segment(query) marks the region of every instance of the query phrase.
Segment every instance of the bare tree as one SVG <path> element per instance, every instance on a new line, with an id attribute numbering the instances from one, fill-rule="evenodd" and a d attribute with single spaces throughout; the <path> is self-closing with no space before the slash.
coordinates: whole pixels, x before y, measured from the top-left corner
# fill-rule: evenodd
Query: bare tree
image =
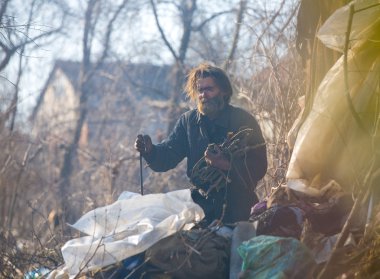
<path id="1" fill-rule="evenodd" d="M 299 97 L 304 93 L 304 84 L 301 65 L 293 44 L 295 37 L 295 16 L 298 9 L 297 0 L 286 4 L 282 1 L 275 5 L 269 5 L 247 1 L 244 20 L 241 25 L 239 45 L 236 49 L 234 67 L 229 69 L 238 93 L 236 101 L 247 108 L 258 118 L 266 138 L 269 161 L 269 167 L 264 188 L 259 190 L 261 195 L 266 195 L 268 187 L 276 186 L 284 182 L 286 170 L 290 157 L 290 151 L 287 142 L 287 135 L 301 109 L 297 105 Z"/>
<path id="2" fill-rule="evenodd" d="M 236 27 L 233 38 L 232 44 L 230 50 L 226 59 L 223 64 L 223 68 L 227 71 L 233 60 L 237 50 L 237 46 L 239 39 L 240 31 L 243 20 L 244 13 L 246 8 L 247 2 L 246 0 L 241 0 L 239 6 L 239 10 L 238 8 L 236 23 L 235 22 Z"/>
<path id="3" fill-rule="evenodd" d="M 156 24 L 159 31 L 162 39 L 166 47 L 167 47 L 175 61 L 175 66 L 173 72 L 173 87 L 171 95 L 170 107 L 169 112 L 169 125 L 168 130 L 170 131 L 174 125 L 176 118 L 180 112 L 178 105 L 180 98 L 181 86 L 182 86 L 184 74 L 185 74 L 184 63 L 190 40 L 192 29 L 192 25 L 195 9 L 196 11 L 196 0 L 187 1 L 185 0 L 181 0 L 180 3 L 174 3 L 180 13 L 181 22 L 182 26 L 182 34 L 180 39 L 180 43 L 178 51 L 175 50 L 173 46 L 168 40 L 164 31 L 161 25 L 159 17 L 157 11 L 155 0 L 150 0 Z"/>
<path id="4" fill-rule="evenodd" d="M 24 12 L 20 11 L 16 9 L 17 1 L 8 0 L 1 2 L 0 9 L 0 46 L 2 49 L 0 56 L 0 71 L 5 72 L 9 66 L 15 66 L 16 70 L 14 75 L 8 79 L 5 74 L 0 75 L 0 79 L 7 81 L 4 83 L 10 85 L 6 92 L 1 92 L 1 99 L 8 93 L 8 97 L 3 104 L 0 113 L 0 140 L 4 154 L 1 159 L 0 187 L 3 194 L 2 207 L 1 214 L 2 224 L 6 225 L 8 230 L 13 229 L 15 216 L 20 217 L 16 212 L 23 200 L 22 193 L 25 193 L 24 177 L 30 177 L 29 166 L 29 155 L 34 152 L 34 145 L 30 143 L 24 156 L 20 163 L 16 162 L 21 150 L 25 150 L 24 141 L 28 141 L 28 136 L 16 129 L 15 125 L 18 108 L 21 81 L 24 75 L 25 62 L 32 56 L 35 50 L 45 45 L 47 39 L 56 36 L 60 31 L 65 18 L 63 13 L 56 15 L 59 22 L 58 27 L 43 28 L 36 23 L 36 19 L 41 15 L 41 9 L 53 6 L 45 1 L 35 0 L 24 2 Z M 26 22 L 20 23 L 19 17 L 23 16 L 22 12 L 26 13 Z M 17 144 L 20 150 L 15 149 L 15 140 L 21 140 Z M 4 130 L 7 121 L 10 133 Z M 16 172 L 17 176 L 12 179 L 11 172 Z"/>
<path id="5" fill-rule="evenodd" d="M 18 18 L 13 15 L 14 11 L 14 7 L 12 5 L 15 1 L 9 0 L 1 1 L 0 8 L 0 47 L 2 51 L 0 55 L 0 72 L 2 72 L 8 65 L 13 57 L 17 56 L 18 60 L 18 70 L 15 81 L 13 82 L 0 75 L 0 79 L 4 79 L 13 85 L 14 89 L 13 96 L 8 106 L 4 111 L 0 118 L 0 130 L 10 118 L 9 130 L 13 132 L 16 116 L 19 97 L 19 88 L 21 79 L 23 74 L 24 62 L 31 53 L 31 47 L 39 48 L 44 44 L 44 40 L 56 35 L 61 31 L 65 18 L 64 13 L 60 14 L 61 20 L 60 25 L 56 27 L 38 26 L 35 23 L 35 18 L 39 16 L 39 12 L 47 4 L 46 1 L 33 0 L 23 4 L 26 4 L 28 16 L 25 23 L 18 22 Z M 36 34 L 36 30 L 40 31 Z"/>
<path id="6" fill-rule="evenodd" d="M 85 15 L 85 24 L 83 32 L 82 61 L 80 76 L 80 91 L 79 104 L 78 119 L 75 125 L 73 139 L 68 145 L 65 151 L 63 164 L 60 173 L 59 191 L 61 199 L 61 204 L 64 219 L 74 217 L 69 214 L 68 209 L 69 207 L 67 198 L 70 192 L 70 181 L 73 170 L 73 161 L 75 158 L 78 144 L 87 112 L 87 102 L 88 98 L 91 93 L 91 80 L 96 71 L 101 67 L 108 57 L 110 49 L 111 37 L 114 27 L 115 22 L 122 11 L 126 6 L 129 0 L 124 0 L 116 9 L 108 20 L 106 27 L 105 34 L 102 41 L 102 50 L 99 57 L 93 62 L 95 56 L 93 51 L 97 25 L 102 2 L 99 0 L 88 0 Z"/>
<path id="7" fill-rule="evenodd" d="M 33 44 L 38 44 L 39 40 L 46 37 L 50 36 L 56 33 L 62 29 L 62 25 L 52 29 L 44 31 L 37 35 L 30 35 L 29 32 L 30 28 L 35 27 L 33 24 L 33 20 L 36 15 L 36 9 L 41 6 L 42 3 L 38 3 L 39 1 L 35 0 L 30 3 L 28 22 L 24 23 L 18 23 L 16 18 L 12 16 L 7 14 L 10 4 L 13 0 L 5 0 L 1 2 L 0 11 L 0 25 L 1 31 L 0 35 L 1 39 L 0 42 L 0 46 L 3 52 L 0 58 L 0 71 L 4 70 L 4 69 L 8 64 L 13 56 L 18 53 L 18 51 L 28 45 Z"/>

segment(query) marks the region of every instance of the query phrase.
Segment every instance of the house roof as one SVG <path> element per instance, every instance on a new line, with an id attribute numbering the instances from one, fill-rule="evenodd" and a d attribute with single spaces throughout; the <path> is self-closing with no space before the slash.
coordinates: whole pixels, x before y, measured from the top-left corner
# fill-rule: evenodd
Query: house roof
<path id="1" fill-rule="evenodd" d="M 114 63 L 106 63 L 101 66 L 91 78 L 90 84 L 93 94 L 91 95 L 104 94 L 107 92 L 124 92 L 128 90 L 132 91 L 136 99 L 140 99 L 147 97 L 153 100 L 168 100 L 172 87 L 171 80 L 172 67 L 168 65 L 156 65 L 145 63 L 134 64 L 130 63 L 112 62 Z M 80 80 L 80 75 L 81 63 L 73 61 L 57 60 L 41 92 L 31 116 L 31 120 L 34 120 L 42 104 L 46 92 L 49 86 L 56 77 L 57 71 L 61 71 L 71 83 L 75 90 L 75 94 L 79 94 Z"/>

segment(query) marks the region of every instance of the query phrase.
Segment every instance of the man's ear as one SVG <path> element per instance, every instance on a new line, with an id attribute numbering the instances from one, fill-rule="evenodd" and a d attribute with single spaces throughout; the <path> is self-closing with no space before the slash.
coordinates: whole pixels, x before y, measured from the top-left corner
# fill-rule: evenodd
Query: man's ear
<path id="1" fill-rule="evenodd" d="M 229 103 L 229 98 L 230 98 L 227 93 L 223 92 L 222 91 L 222 95 L 226 105 L 227 104 Z"/>

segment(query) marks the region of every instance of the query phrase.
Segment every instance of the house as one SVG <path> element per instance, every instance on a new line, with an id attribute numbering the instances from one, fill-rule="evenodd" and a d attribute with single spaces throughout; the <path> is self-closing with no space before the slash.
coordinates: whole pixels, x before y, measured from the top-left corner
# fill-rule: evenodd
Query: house
<path id="1" fill-rule="evenodd" d="M 159 130 L 166 131 L 166 114 L 171 85 L 171 66 L 159 66 L 148 64 L 135 64 L 107 63 L 100 68 L 91 79 L 90 85 L 91 89 L 87 102 L 87 114 L 80 141 L 81 146 L 91 145 L 96 146 L 105 141 L 116 143 L 125 140 L 130 136 L 135 136 L 138 132 L 148 133 L 153 135 Z M 80 62 L 57 60 L 55 65 L 39 97 L 31 117 L 35 136 L 54 138 L 65 141 L 69 141 L 74 130 L 79 113 L 80 81 Z"/>

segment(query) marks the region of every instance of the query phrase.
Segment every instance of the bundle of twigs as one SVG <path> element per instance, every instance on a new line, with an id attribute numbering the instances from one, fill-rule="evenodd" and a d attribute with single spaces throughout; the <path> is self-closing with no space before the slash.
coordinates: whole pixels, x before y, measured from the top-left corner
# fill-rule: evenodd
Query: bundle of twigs
<path id="1" fill-rule="evenodd" d="M 191 180 L 193 184 L 203 191 L 204 195 L 206 196 L 213 191 L 219 191 L 230 182 L 229 176 L 230 170 L 224 171 L 208 164 L 203 156 L 195 165 L 192 171 Z M 217 145 L 221 151 L 231 163 L 232 167 L 233 161 L 244 156 L 249 149 L 256 148 L 254 140 L 254 133 L 253 129 L 247 128 L 248 129 L 243 129 L 234 134 L 229 134 L 225 142 L 220 145 L 213 144 L 209 145 L 208 149 L 216 149 Z"/>

